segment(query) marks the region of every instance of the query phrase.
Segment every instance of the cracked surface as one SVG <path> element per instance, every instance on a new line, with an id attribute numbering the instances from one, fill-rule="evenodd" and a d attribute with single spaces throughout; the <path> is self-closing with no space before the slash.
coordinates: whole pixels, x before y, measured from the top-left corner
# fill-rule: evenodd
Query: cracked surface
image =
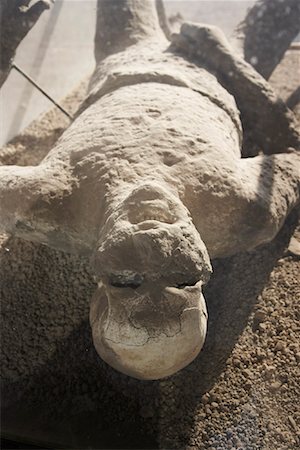
<path id="1" fill-rule="evenodd" d="M 205 66 L 198 67 L 172 51 L 163 38 L 144 41 L 106 59 L 98 65 L 90 86 L 91 95 L 83 111 L 61 137 L 55 146 L 37 167 L 0 167 L 0 214 L 2 228 L 21 237 L 62 250 L 90 256 L 97 281 L 102 281 L 107 301 L 97 294 L 93 299 L 103 304 L 90 310 L 95 347 L 101 356 L 113 366 L 127 374 L 147 379 L 164 377 L 180 369 L 196 356 L 203 345 L 206 327 L 205 307 L 200 285 L 207 282 L 211 271 L 210 258 L 229 256 L 243 250 L 250 250 L 272 239 L 280 229 L 287 215 L 299 200 L 299 153 L 292 151 L 288 154 L 241 159 L 242 134 L 239 113 L 234 99 Z M 110 286 L 109 279 L 129 272 L 141 274 L 140 284 L 130 276 L 118 286 Z M 221 45 L 220 58 L 228 55 Z M 190 278 L 200 283 L 189 287 Z M 239 75 L 243 69 L 238 66 L 234 68 Z M 253 85 L 262 94 L 259 83 Z"/>
<path id="2" fill-rule="evenodd" d="M 207 450 L 210 446 L 222 450 L 238 446 L 243 449 L 264 450 L 274 449 L 289 450 L 298 448 L 299 402 L 299 327 L 297 321 L 299 310 L 297 299 L 299 295 L 299 261 L 291 257 L 281 258 L 292 231 L 287 226 L 273 242 L 254 251 L 214 262 L 214 274 L 205 292 L 210 318 L 206 345 L 194 363 L 180 373 L 160 382 L 142 382 L 118 373 L 101 361 L 92 345 L 88 320 L 88 299 L 97 287 L 94 282 L 86 259 L 6 236 L 1 237 L 1 321 L 2 431 L 38 442 L 54 442 L 74 448 L 179 448 Z M 67 122 L 59 111 L 52 110 L 3 149 L 0 160 L 4 163 L 36 164 L 48 151 Z M 292 87 L 297 87 L 297 69 L 299 53 L 295 51 L 288 54 L 283 64 L 275 74 L 276 88 L 282 88 L 286 97 Z M 73 111 L 84 94 L 79 90 L 63 105 Z M 277 391 L 272 391 L 271 385 L 279 380 L 281 384 Z M 275 350 L 278 340 L 283 344 Z"/>
<path id="3" fill-rule="evenodd" d="M 205 338 L 207 317 L 205 303 L 201 290 L 202 282 L 207 281 L 211 269 L 206 249 L 192 223 L 188 212 L 174 196 L 155 183 L 148 183 L 135 188 L 118 206 L 108 221 L 101 238 L 96 256 L 96 262 L 102 282 L 93 300 L 90 316 L 95 347 L 102 358 L 111 365 L 129 375 L 145 379 L 153 379 L 166 376 L 181 368 L 193 359 L 201 349 Z"/>
<path id="4" fill-rule="evenodd" d="M 91 308 L 90 319 L 92 324 L 93 336 L 96 349 L 103 359 L 113 367 L 136 378 L 149 379 L 155 379 L 167 376 L 192 361 L 199 352 L 203 344 L 206 332 L 206 326 L 207 316 L 205 302 L 199 286 L 184 289 L 168 288 L 163 291 L 158 287 L 155 294 L 152 290 L 148 295 L 134 294 L 130 288 L 126 289 L 106 288 L 99 289 L 98 293 L 94 295 Z"/>

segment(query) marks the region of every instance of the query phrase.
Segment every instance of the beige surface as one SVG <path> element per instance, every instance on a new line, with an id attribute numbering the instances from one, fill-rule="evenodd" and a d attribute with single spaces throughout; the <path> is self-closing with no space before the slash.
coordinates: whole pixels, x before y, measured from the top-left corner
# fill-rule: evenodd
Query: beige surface
<path id="1" fill-rule="evenodd" d="M 44 12 L 39 21 L 30 32 L 19 47 L 16 58 L 16 63 L 38 82 L 55 100 L 59 101 L 65 96 L 86 76 L 92 72 L 94 66 L 93 49 L 93 42 L 95 30 L 95 22 L 96 0 L 56 0 L 50 11 Z M 40 93 L 16 72 L 12 71 L 0 93 L 1 111 L 1 122 L 0 145 L 2 145 L 26 127 L 31 121 L 50 108 L 52 108 L 52 104 Z M 202 21 L 222 26 L 229 35 L 245 13 L 247 6 L 254 2 L 237 0 L 231 1 L 207 1 L 197 0 L 195 1 L 165 1 L 167 14 L 171 15 L 179 11 L 188 20 Z"/>
<path id="2" fill-rule="evenodd" d="M 297 431 L 299 424 L 299 328 L 297 323 L 299 288 L 299 262 L 292 258 L 281 258 L 292 229 L 285 226 L 285 231 L 273 243 L 254 252 L 214 262 L 214 276 L 205 293 L 208 305 L 210 320 L 206 346 L 197 360 L 181 373 L 162 382 L 138 382 L 121 375 L 101 363 L 92 347 L 88 321 L 88 299 L 95 288 L 86 261 L 36 245 L 13 239 L 3 241 L 0 266 L 1 272 L 2 356 L 1 373 L 4 381 L 2 396 L 2 432 L 15 437 L 27 437 L 30 441 L 56 442 L 74 447 L 119 448 L 187 448 L 227 450 L 233 448 L 261 450 L 280 449 L 297 449 Z M 64 119 L 60 112 L 53 111 L 29 128 L 5 149 L 5 163 L 37 163 L 48 152 L 56 138 Z M 297 85 L 296 70 L 298 55 L 290 52 L 273 77 L 277 90 Z M 65 105 L 74 111 L 84 96 L 84 88 L 70 96 Z M 279 340 L 283 345 L 275 349 Z"/>

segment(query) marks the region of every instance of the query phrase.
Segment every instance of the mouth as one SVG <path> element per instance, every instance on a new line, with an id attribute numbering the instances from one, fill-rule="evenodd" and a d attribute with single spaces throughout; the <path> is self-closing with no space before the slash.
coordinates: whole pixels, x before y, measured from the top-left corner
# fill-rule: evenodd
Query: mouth
<path id="1" fill-rule="evenodd" d="M 169 210 L 168 205 L 164 202 L 160 200 L 152 200 L 148 201 L 140 201 L 138 211 L 135 211 L 136 208 L 133 208 L 133 211 L 129 215 L 129 219 L 132 224 L 139 224 L 145 222 L 160 222 L 169 224 L 173 224 L 177 219 L 173 213 Z"/>

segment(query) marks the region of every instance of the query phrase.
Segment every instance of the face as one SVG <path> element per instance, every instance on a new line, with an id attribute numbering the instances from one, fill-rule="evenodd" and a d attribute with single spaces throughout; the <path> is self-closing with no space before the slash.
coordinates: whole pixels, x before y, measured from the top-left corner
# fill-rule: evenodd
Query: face
<path id="1" fill-rule="evenodd" d="M 197 356 L 203 345 L 206 333 L 207 313 L 201 287 L 207 281 L 211 270 L 208 256 L 205 247 L 191 221 L 188 212 L 178 199 L 158 186 L 146 185 L 135 190 L 120 204 L 115 213 L 107 222 L 95 259 L 99 275 L 99 286 L 92 302 L 90 316 L 95 347 L 100 356 L 111 366 L 128 375 L 141 379 L 157 379 L 173 374 L 188 364 Z"/>

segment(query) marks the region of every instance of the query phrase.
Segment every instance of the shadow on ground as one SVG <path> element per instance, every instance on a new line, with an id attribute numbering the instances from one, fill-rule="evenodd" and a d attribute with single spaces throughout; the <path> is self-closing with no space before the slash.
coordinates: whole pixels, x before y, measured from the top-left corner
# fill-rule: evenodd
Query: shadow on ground
<path id="1" fill-rule="evenodd" d="M 281 257 L 288 244 L 297 223 L 297 215 L 294 211 L 289 217 L 281 231 L 271 243 L 261 246 L 253 252 L 239 254 L 227 259 L 213 261 L 214 273 L 204 292 L 208 308 L 209 320 L 207 339 L 204 347 L 196 360 L 186 368 L 163 382 L 160 392 L 160 443 L 163 448 L 187 448 L 194 431 L 194 425 L 197 409 L 201 408 L 202 404 L 201 397 L 216 384 L 237 341 L 249 321 L 249 317 L 257 301 L 258 295 L 262 292 L 277 261 Z"/>
<path id="2" fill-rule="evenodd" d="M 292 214 L 275 240 L 251 253 L 238 255 L 227 259 L 214 261 L 214 274 L 205 292 L 209 314 L 209 328 L 205 347 L 197 359 L 183 371 L 161 382 L 144 382 L 135 380 L 117 373 L 99 359 L 92 345 L 88 317 L 88 303 L 95 286 L 90 273 L 87 261 L 43 247 L 12 238 L 3 241 L 0 256 L 0 269 L 2 308 L 2 433 L 11 438 L 25 438 L 30 441 L 56 447 L 87 448 L 183 448 L 188 445 L 196 411 L 202 396 L 216 383 L 239 336 L 245 327 L 258 295 L 263 290 L 274 265 L 285 249 L 296 223 L 296 216 Z"/>

